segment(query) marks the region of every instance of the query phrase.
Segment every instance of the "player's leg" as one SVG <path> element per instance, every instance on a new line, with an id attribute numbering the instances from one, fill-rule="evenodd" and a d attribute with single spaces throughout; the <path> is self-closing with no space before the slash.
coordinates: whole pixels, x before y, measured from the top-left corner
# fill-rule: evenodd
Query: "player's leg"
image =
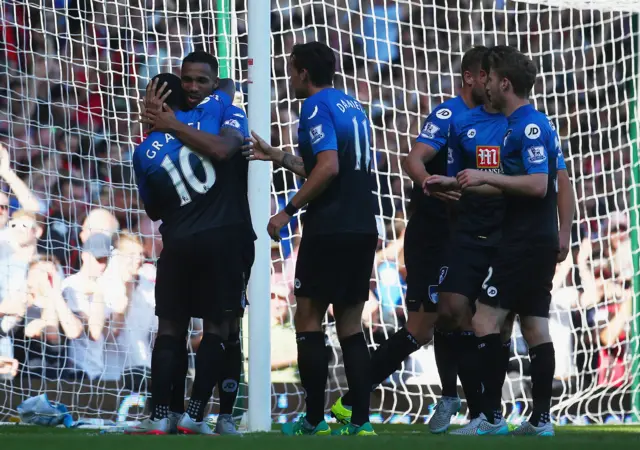
<path id="1" fill-rule="evenodd" d="M 231 322 L 228 338 L 225 344 L 224 358 L 223 365 L 217 385 L 220 402 L 220 407 L 218 419 L 216 425 L 216 433 L 221 434 L 229 434 L 234 435 L 238 434 L 233 417 L 233 410 L 238 393 L 238 390 L 242 368 L 242 356 L 240 334 L 240 319 L 236 319 Z"/>
<path id="2" fill-rule="evenodd" d="M 511 338 L 516 315 L 514 312 L 510 312 L 507 317 L 501 329 L 502 352 L 503 352 L 502 360 L 503 364 L 502 368 L 505 380 L 507 373 L 510 360 L 511 346 Z"/>
<path id="3" fill-rule="evenodd" d="M 335 263 L 334 258 L 340 258 L 334 252 L 342 250 L 336 244 L 328 241 L 326 236 L 307 236 L 303 234 L 298 252 L 294 286 L 294 293 L 296 297 L 296 309 L 294 319 L 298 356 L 298 369 L 302 385 L 306 393 L 306 415 L 293 424 L 284 424 L 281 431 L 287 435 L 328 435 L 332 432 L 324 419 L 325 388 L 328 376 L 329 355 L 325 345 L 325 336 L 322 325 L 328 305 L 332 300 L 332 294 L 338 285 L 331 270 Z"/>
<path id="4" fill-rule="evenodd" d="M 530 367 L 532 386 L 533 412 L 529 420 L 515 430 L 513 434 L 519 435 L 529 435 L 552 436 L 554 433 L 550 418 L 550 407 L 551 403 L 553 379 L 555 371 L 555 355 L 554 348 L 549 331 L 549 319 L 545 317 L 526 316 L 521 318 L 521 329 L 528 346 L 531 363 Z"/>
<path id="5" fill-rule="evenodd" d="M 180 351 L 176 358 L 176 362 L 173 374 L 171 395 L 169 417 L 171 423 L 172 433 L 177 433 L 177 424 L 182 415 L 185 411 L 185 386 L 188 370 L 188 351 L 186 339 L 189 330 L 185 330 L 185 335 L 180 340 L 182 344 Z"/>
<path id="6" fill-rule="evenodd" d="M 298 369 L 302 385 L 305 391 L 306 415 L 295 423 L 283 425 L 282 432 L 287 435 L 329 435 L 331 431 L 324 419 L 325 392 L 328 375 L 329 356 L 325 344 L 325 335 L 323 331 L 322 324 L 327 308 L 327 303 L 312 300 L 305 297 L 296 297 L 296 309 L 294 320 L 298 353 Z"/>
<path id="7" fill-rule="evenodd" d="M 550 409 L 553 381 L 555 370 L 555 352 L 549 329 L 549 313 L 551 298 L 552 282 L 556 266 L 556 251 L 552 249 L 548 250 L 539 249 L 535 252 L 531 252 L 527 259 L 527 272 L 530 277 L 530 282 L 527 288 L 528 295 L 523 299 L 517 311 L 519 313 L 522 332 L 528 346 L 531 363 L 530 367 L 532 386 L 533 412 L 529 420 L 516 429 L 513 434 L 524 435 L 553 436 L 554 432 L 550 417 Z"/>
<path id="8" fill-rule="evenodd" d="M 348 434 L 371 435 L 375 434 L 369 422 L 369 413 L 371 390 L 371 359 L 367 343 L 362 330 L 362 313 L 364 302 L 353 305 L 334 305 L 334 313 L 336 320 L 336 327 L 342 351 L 347 381 L 351 395 L 352 409 L 352 415 L 350 423 L 341 429 L 334 432 L 334 434 Z"/>
<path id="9" fill-rule="evenodd" d="M 369 297 L 370 281 L 377 243 L 377 236 L 357 235 L 343 237 L 337 243 L 342 246 L 344 253 L 335 281 L 345 287 L 344 291 L 336 291 L 333 306 L 338 337 L 340 342 L 349 390 L 351 394 L 352 414 L 350 423 L 337 430 L 332 434 L 370 436 L 376 435 L 369 421 L 369 413 L 372 381 L 372 366 L 370 352 L 362 328 L 362 315 L 363 307 Z"/>
<path id="10" fill-rule="evenodd" d="M 429 422 L 430 430 L 435 433 L 445 432 L 450 425 L 451 417 L 456 415 L 460 409 L 461 403 L 457 393 L 457 381 L 459 375 L 464 390 L 467 403 L 472 418 L 478 414 L 476 397 L 479 390 L 479 382 L 475 365 L 476 342 L 471 323 L 472 312 L 470 299 L 461 293 L 453 292 L 453 288 L 447 287 L 448 292 L 439 292 L 438 297 L 438 316 L 434 339 L 434 348 L 437 366 L 442 388 L 442 395 L 438 402 L 436 409 Z"/>
<path id="11" fill-rule="evenodd" d="M 231 324 L 236 321 L 237 312 L 244 300 L 245 283 L 244 278 L 245 267 L 243 259 L 243 252 L 247 239 L 241 232 L 202 232 L 194 236 L 191 255 L 192 259 L 189 265 L 191 270 L 190 283 L 190 312 L 192 317 L 203 318 L 203 336 L 195 356 L 195 377 L 186 413 L 182 417 L 178 425 L 178 431 L 190 434 L 214 434 L 204 421 L 204 416 L 215 385 L 218 381 L 224 368 L 225 356 L 225 343 L 228 339 Z M 224 259 L 212 258 L 212 255 L 225 255 Z"/>
<path id="12" fill-rule="evenodd" d="M 476 305 L 476 311 L 472 321 L 477 340 L 478 349 L 477 358 L 480 363 L 477 367 L 483 390 L 481 396 L 483 414 L 486 419 L 477 434 L 506 434 L 509 430 L 502 416 L 501 399 L 501 393 L 504 382 L 503 369 L 503 349 L 500 331 L 501 327 L 507 316 L 509 311 L 496 306 L 487 305 L 482 296 Z"/>
<path id="13" fill-rule="evenodd" d="M 213 434 L 213 432 L 204 421 L 204 416 L 215 385 L 222 371 L 225 351 L 224 344 L 228 337 L 231 319 L 221 320 L 213 320 L 209 318 L 203 318 L 203 337 L 195 356 L 195 376 L 190 398 L 186 411 L 178 423 L 178 431 L 187 434 Z"/>
<path id="14" fill-rule="evenodd" d="M 433 328 L 438 315 L 434 312 L 426 312 L 423 305 L 419 304 L 419 309 L 415 311 L 408 310 L 407 324 L 399 330 L 381 344 L 371 354 L 371 382 L 372 390 L 398 370 L 403 362 L 413 353 L 421 347 L 431 341 L 433 337 Z M 350 422 L 352 414 L 352 407 L 353 403 L 351 391 L 348 392 L 332 406 L 331 412 L 336 419 L 345 424 Z M 415 301 L 414 305 L 418 305 Z"/>
<path id="15" fill-rule="evenodd" d="M 453 242 L 449 249 L 446 266 L 440 270 L 438 302 L 438 318 L 434 343 L 437 363 L 443 389 L 443 394 L 429 423 L 432 432 L 443 432 L 447 430 L 451 419 L 460 409 L 460 401 L 457 394 L 457 381 L 458 375 L 464 391 L 471 422 L 482 413 L 479 396 L 481 388 L 477 367 L 477 341 L 472 325 L 473 303 L 480 293 L 483 281 L 486 277 L 489 264 L 494 252 L 492 247 L 464 245 Z"/>
<path id="16" fill-rule="evenodd" d="M 399 330 L 380 345 L 371 355 L 371 378 L 372 390 L 394 373 L 409 356 L 421 347 L 431 341 L 433 337 L 433 329 L 436 319 L 438 275 L 444 251 L 444 246 L 425 245 L 424 239 L 426 231 L 422 229 L 419 216 L 417 221 L 412 217 L 406 232 L 404 250 L 407 279 L 406 305 L 408 313 L 407 321 L 404 327 Z M 349 390 L 344 396 L 336 401 L 331 409 L 331 413 L 339 421 L 346 424 L 351 420 L 352 410 L 352 403 L 351 394 Z"/>
<path id="17" fill-rule="evenodd" d="M 127 430 L 128 433 L 159 434 L 165 434 L 171 432 L 171 423 L 169 417 L 174 379 L 174 371 L 165 369 L 169 367 L 174 368 L 180 364 L 185 346 L 184 337 L 188 328 L 189 314 L 180 300 L 185 294 L 184 289 L 188 274 L 184 267 L 180 253 L 166 247 L 158 262 L 157 279 L 155 291 L 156 305 L 156 314 L 158 318 L 158 330 L 152 353 L 151 367 L 152 385 L 151 389 L 152 399 L 152 409 L 150 418 L 142 422 L 139 426 Z"/>
<path id="18" fill-rule="evenodd" d="M 224 367 L 218 385 L 218 389 L 220 400 L 220 407 L 219 416 L 216 425 L 216 432 L 219 434 L 228 434 L 235 435 L 239 434 L 233 416 L 233 410 L 237 398 L 239 386 L 241 379 L 243 361 L 240 328 L 242 319 L 247 302 L 247 286 L 255 256 L 255 247 L 253 242 L 247 242 L 243 256 L 243 263 L 245 268 L 243 277 L 244 285 L 243 300 L 238 311 L 238 318 L 231 323 L 228 340 L 225 344 L 225 358 Z"/>

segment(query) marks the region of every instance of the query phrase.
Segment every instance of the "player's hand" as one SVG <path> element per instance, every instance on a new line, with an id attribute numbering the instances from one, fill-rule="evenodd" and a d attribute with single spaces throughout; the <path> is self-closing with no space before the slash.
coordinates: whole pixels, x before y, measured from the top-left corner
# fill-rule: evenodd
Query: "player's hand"
<path id="1" fill-rule="evenodd" d="M 453 177 L 449 177 L 440 175 L 431 175 L 426 178 L 423 182 L 422 187 L 425 195 L 429 195 L 438 192 L 442 192 L 454 190 L 458 188 L 457 180 Z"/>
<path id="2" fill-rule="evenodd" d="M 559 252 L 557 258 L 557 262 L 559 263 L 563 261 L 567 258 L 570 248 L 571 234 L 569 230 L 569 232 L 559 231 Z"/>
<path id="3" fill-rule="evenodd" d="M 169 106 L 165 104 L 161 111 L 146 110 L 141 117 L 141 122 L 150 126 L 151 128 L 149 132 L 159 131 L 166 132 L 174 132 L 177 121 L 175 114 Z"/>
<path id="4" fill-rule="evenodd" d="M 245 139 L 245 145 L 242 146 L 242 155 L 249 161 L 259 160 L 264 161 L 271 161 L 274 153 L 275 153 L 274 149 L 255 132 L 251 131 L 252 136 Z"/>
<path id="5" fill-rule="evenodd" d="M 432 197 L 439 199 L 446 202 L 455 202 L 460 200 L 462 194 L 458 191 L 448 191 L 446 192 L 436 192 L 432 194 Z"/>
<path id="6" fill-rule="evenodd" d="M 283 210 L 270 218 L 267 229 L 269 235 L 274 241 L 279 242 L 280 240 L 280 230 L 290 222 L 291 217 Z"/>
<path id="7" fill-rule="evenodd" d="M 165 82 L 160 86 L 158 86 L 159 80 L 155 79 L 153 82 L 148 84 L 143 102 L 144 107 L 143 112 L 150 111 L 161 112 L 166 100 L 172 92 L 169 88 L 167 91 L 167 83 Z"/>
<path id="8" fill-rule="evenodd" d="M 463 191 L 468 188 L 482 185 L 486 183 L 485 173 L 481 171 L 474 169 L 465 169 L 458 173 L 456 177 L 458 183 Z"/>

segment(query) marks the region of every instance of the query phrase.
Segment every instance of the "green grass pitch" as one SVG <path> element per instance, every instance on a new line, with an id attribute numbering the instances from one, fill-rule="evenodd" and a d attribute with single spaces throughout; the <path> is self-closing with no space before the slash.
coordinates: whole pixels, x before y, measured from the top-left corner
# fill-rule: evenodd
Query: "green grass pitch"
<path id="1" fill-rule="evenodd" d="M 379 437 L 286 437 L 279 434 L 279 426 L 274 426 L 274 433 L 246 434 L 241 437 L 165 436 L 129 436 L 117 434 L 101 434 L 88 430 L 53 429 L 19 426 L 0 426 L 0 441 L 3 449 L 84 450 L 144 449 L 163 450 L 188 450 L 220 448 L 226 450 L 246 449 L 257 450 L 345 450 L 414 450 L 418 449 L 457 450 L 499 450 L 503 449 L 518 450 L 613 450 L 640 449 L 640 426 L 565 426 L 556 428 L 557 436 L 553 438 L 477 437 L 435 436 L 428 433 L 425 425 L 375 425 Z"/>

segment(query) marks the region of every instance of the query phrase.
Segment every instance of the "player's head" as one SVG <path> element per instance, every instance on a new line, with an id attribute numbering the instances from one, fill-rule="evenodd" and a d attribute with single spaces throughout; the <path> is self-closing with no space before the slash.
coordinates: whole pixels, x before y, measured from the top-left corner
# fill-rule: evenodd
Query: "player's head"
<path id="1" fill-rule="evenodd" d="M 311 89 L 321 87 L 332 86 L 335 74 L 336 60 L 335 54 L 333 50 L 325 44 L 318 42 L 311 42 L 303 44 L 298 44 L 294 45 L 290 57 L 290 66 L 291 84 L 297 98 L 308 98 L 311 94 Z"/>
<path id="2" fill-rule="evenodd" d="M 182 87 L 184 91 L 188 108 L 191 109 L 198 105 L 204 98 L 212 94 L 218 85 L 218 60 L 212 55 L 203 51 L 196 51 L 187 55 L 184 59 L 182 63 L 181 73 Z"/>
<path id="3" fill-rule="evenodd" d="M 158 86 L 162 86 L 165 82 L 167 85 L 167 90 L 171 90 L 171 94 L 167 98 L 165 102 L 169 107 L 175 110 L 178 109 L 182 109 L 184 102 L 184 96 L 182 90 L 180 78 L 173 74 L 169 73 L 162 73 L 155 76 L 151 81 L 152 84 L 157 78 L 158 82 Z"/>
<path id="4" fill-rule="evenodd" d="M 476 46 L 467 51 L 464 55 L 461 64 L 461 73 L 463 81 L 463 88 L 469 89 L 474 103 L 479 105 L 485 103 L 485 85 L 488 73 L 483 70 L 482 62 L 489 49 L 484 46 Z"/>
<path id="5" fill-rule="evenodd" d="M 529 95 L 534 85 L 537 73 L 537 69 L 535 63 L 530 59 L 520 52 L 511 47 L 503 46 L 499 46 L 491 49 L 488 56 L 489 78 L 487 82 L 487 95 L 493 106 L 498 109 L 504 108 L 509 99 L 515 97 L 522 99 L 526 99 Z"/>

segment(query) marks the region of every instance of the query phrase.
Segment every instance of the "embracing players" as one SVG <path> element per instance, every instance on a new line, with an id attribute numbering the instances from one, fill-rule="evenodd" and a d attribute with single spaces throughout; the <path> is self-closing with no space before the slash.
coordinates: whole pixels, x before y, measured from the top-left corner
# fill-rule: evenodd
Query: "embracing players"
<path id="1" fill-rule="evenodd" d="M 463 198 L 477 188 L 503 193 L 505 204 L 501 236 L 494 254 L 476 251 L 477 260 L 489 261 L 490 267 L 483 282 L 472 326 L 478 339 L 477 366 L 482 389 L 477 406 L 483 414 L 470 425 L 468 434 L 508 434 L 508 427 L 501 413 L 501 391 L 504 380 L 504 350 L 500 332 L 510 312 L 519 314 L 523 335 L 529 347 L 533 393 L 533 415 L 512 433 L 517 434 L 549 436 L 554 434 L 549 415 L 552 383 L 555 367 L 554 349 L 549 332 L 548 318 L 551 296 L 550 292 L 557 261 L 567 255 L 560 253 L 557 201 L 560 141 L 549 119 L 529 104 L 528 97 L 535 82 L 537 72 L 534 62 L 511 48 L 498 47 L 489 52 L 488 61 L 490 70 L 486 93 L 492 106 L 507 117 L 506 131 L 498 149 L 477 141 L 475 156 L 477 168 L 461 170 L 457 175 L 457 183 L 463 191 Z M 479 120 L 489 120 L 489 110 L 469 120 L 464 134 L 464 124 L 454 124 L 456 138 L 462 137 L 461 147 L 468 148 L 470 139 L 486 139 L 494 143 L 500 120 L 494 120 L 492 126 L 481 127 Z M 565 237 L 569 209 L 566 192 L 560 212 L 562 241 Z M 494 166 L 498 157 L 504 174 L 487 170 Z M 470 156 L 464 152 L 458 154 L 462 159 Z"/>
<path id="2" fill-rule="evenodd" d="M 169 416 L 172 392 L 185 386 L 176 386 L 174 369 L 183 359 L 186 333 L 191 316 L 203 318 L 204 334 L 196 356 L 196 374 L 187 411 L 180 418 L 176 428 L 185 433 L 212 434 L 204 419 L 204 413 L 213 389 L 224 367 L 226 341 L 237 315 L 245 300 L 245 288 L 253 258 L 253 234 L 247 198 L 247 163 L 238 152 L 247 134 L 247 120 L 241 109 L 231 106 L 220 96 L 209 96 L 190 112 L 177 111 L 183 104 L 181 80 L 169 73 L 155 77 L 150 90 L 153 101 L 147 104 L 145 119 L 152 127 L 152 131 L 134 153 L 133 162 L 139 191 L 149 217 L 153 220 L 162 220 L 163 251 L 158 262 L 156 290 L 156 313 L 159 319 L 158 332 L 152 355 L 152 379 L 153 413 L 138 428 L 138 432 L 150 434 L 165 434 L 171 431 Z M 149 108 L 150 103 L 163 105 L 166 96 L 166 107 Z M 168 90 L 164 96 L 159 86 L 166 86 Z M 222 259 L 215 255 L 226 255 Z"/>
<path id="3" fill-rule="evenodd" d="M 371 357 L 362 331 L 361 318 L 364 303 L 368 300 L 369 284 L 378 238 L 375 216 L 375 207 L 370 170 L 371 156 L 371 129 L 365 110 L 358 101 L 333 87 L 336 59 L 332 49 L 318 41 L 294 46 L 290 58 L 291 83 L 297 98 L 305 99 L 301 109 L 299 131 L 299 157 L 274 149 L 256 135 L 247 152 L 249 159 L 269 160 L 307 179 L 285 209 L 271 218 L 267 229 L 274 240 L 279 240 L 279 232 L 301 208 L 308 208 L 304 217 L 304 228 L 296 265 L 295 288 L 297 307 L 294 319 L 298 349 L 298 366 L 302 384 L 306 392 L 306 416 L 294 423 L 283 425 L 283 433 L 290 435 L 325 435 L 332 433 L 324 418 L 325 388 L 328 375 L 328 357 L 322 324 L 328 305 L 332 304 L 348 382 L 353 401 L 352 422 L 333 432 L 342 435 L 374 435 L 369 419 Z"/>

